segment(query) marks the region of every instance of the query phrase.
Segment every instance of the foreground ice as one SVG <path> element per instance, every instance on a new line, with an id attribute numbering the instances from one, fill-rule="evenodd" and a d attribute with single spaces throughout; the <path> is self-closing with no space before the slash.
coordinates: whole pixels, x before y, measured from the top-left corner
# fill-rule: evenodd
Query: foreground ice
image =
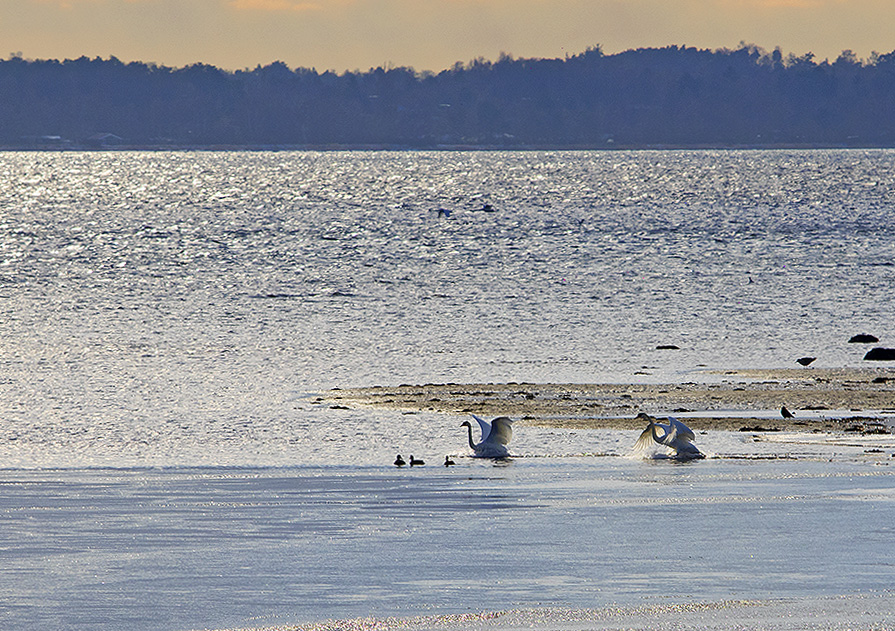
<path id="1" fill-rule="evenodd" d="M 553 433 L 566 453 L 524 455 L 502 462 L 457 456 L 455 467 L 432 466 L 398 469 L 389 464 L 288 467 L 177 467 L 157 469 L 76 469 L 0 470 L 0 551 L 0 628 L 11 630 L 169 631 L 301 626 L 310 629 L 470 628 L 617 629 L 888 629 L 895 572 L 892 517 L 895 506 L 895 467 L 891 444 L 854 439 L 846 444 L 815 437 L 807 444 L 742 436 L 699 436 L 710 458 L 690 463 L 623 457 L 621 445 L 632 445 L 630 433 Z M 580 451 L 582 437 L 605 442 L 592 453 Z"/>

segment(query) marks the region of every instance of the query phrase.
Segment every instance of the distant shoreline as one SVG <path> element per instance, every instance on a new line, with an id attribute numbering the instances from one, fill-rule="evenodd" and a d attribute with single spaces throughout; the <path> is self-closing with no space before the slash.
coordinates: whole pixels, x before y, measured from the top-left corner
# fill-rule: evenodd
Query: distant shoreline
<path id="1" fill-rule="evenodd" d="M 253 69 L 227 70 L 199 62 L 178 68 L 139 61 L 124 63 L 117 58 L 27 59 L 15 54 L 0 62 L 0 80 L 11 86 L 0 105 L 5 146 L 108 149 L 114 147 L 276 147 L 309 148 L 370 147 L 419 149 L 462 148 L 514 150 L 555 148 L 620 149 L 752 147 L 895 147 L 895 125 L 889 104 L 895 92 L 895 53 L 875 53 L 864 61 L 848 50 L 834 61 L 767 50 L 744 42 L 737 48 L 710 49 L 676 45 L 646 47 L 606 54 L 599 45 L 555 58 L 518 58 L 503 53 L 495 62 L 480 58 L 435 72 L 390 65 L 344 72 L 290 67 L 279 60 Z"/>
<path id="2" fill-rule="evenodd" d="M 865 368 L 807 369 L 723 370 L 723 383 L 635 384 L 542 384 L 520 383 L 492 384 L 439 384 L 383 386 L 331 390 L 320 394 L 315 403 L 337 408 L 378 408 L 410 413 L 428 412 L 459 415 L 510 416 L 521 425 L 592 429 L 641 429 L 642 422 L 633 419 L 640 411 L 659 416 L 675 415 L 697 430 L 759 431 L 848 431 L 860 433 L 892 433 L 895 429 L 895 368 Z M 795 414 L 786 420 L 778 411 L 784 405 Z"/>

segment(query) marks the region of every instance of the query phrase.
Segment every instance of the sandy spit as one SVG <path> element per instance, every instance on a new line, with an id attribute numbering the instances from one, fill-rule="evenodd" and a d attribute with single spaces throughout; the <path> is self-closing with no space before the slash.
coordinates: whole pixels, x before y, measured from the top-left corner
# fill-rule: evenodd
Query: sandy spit
<path id="1" fill-rule="evenodd" d="M 475 414 L 487 417 L 508 415 L 520 425 L 585 428 L 642 429 L 634 417 L 642 411 L 659 417 L 673 415 L 699 430 L 850 431 L 869 433 L 891 432 L 895 424 L 895 367 L 867 368 L 734 370 L 723 371 L 721 383 L 629 384 L 543 384 L 521 383 L 491 384 L 438 384 L 383 386 L 331 390 L 320 394 L 315 403 L 336 408 L 369 408 L 390 409 L 407 413 L 431 412 L 459 415 Z M 796 415 L 791 419 L 783 419 L 779 409 L 784 405 Z"/>

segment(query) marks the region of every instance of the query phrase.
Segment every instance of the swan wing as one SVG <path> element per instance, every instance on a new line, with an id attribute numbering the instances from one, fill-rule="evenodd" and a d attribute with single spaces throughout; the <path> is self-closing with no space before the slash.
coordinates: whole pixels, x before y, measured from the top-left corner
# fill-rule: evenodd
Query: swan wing
<path id="1" fill-rule="evenodd" d="M 491 421 L 491 432 L 487 439 L 488 442 L 497 443 L 504 445 L 508 444 L 512 437 L 512 420 L 508 417 L 497 417 Z"/>
<path id="2" fill-rule="evenodd" d="M 695 434 L 690 428 L 678 419 L 668 416 L 669 423 L 674 429 L 678 437 L 687 441 L 695 441 Z"/>
<path id="3" fill-rule="evenodd" d="M 634 450 L 645 450 L 649 448 L 653 443 L 653 439 L 651 431 L 651 424 L 643 431 L 635 443 Z"/>
<path id="4" fill-rule="evenodd" d="M 477 421 L 480 426 L 481 430 L 482 438 L 482 442 L 487 441 L 492 431 L 492 425 L 487 421 L 473 414 L 472 413 L 473 418 Z"/>
<path id="5" fill-rule="evenodd" d="M 664 445 L 671 447 L 673 447 L 676 440 L 678 440 L 677 427 L 672 424 L 667 425 L 661 424 L 657 424 L 657 426 L 663 429 L 665 433 L 662 437 L 660 442 Z"/>

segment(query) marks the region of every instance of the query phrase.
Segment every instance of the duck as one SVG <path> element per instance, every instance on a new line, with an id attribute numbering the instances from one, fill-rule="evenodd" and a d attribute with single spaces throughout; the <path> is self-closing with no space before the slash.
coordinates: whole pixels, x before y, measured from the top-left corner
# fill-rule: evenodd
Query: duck
<path id="1" fill-rule="evenodd" d="M 447 467 L 456 465 L 454 461 L 450 459 L 450 456 L 445 456 L 444 466 Z"/>
<path id="2" fill-rule="evenodd" d="M 413 455 L 411 453 L 409 463 L 411 467 L 424 465 L 425 463 L 423 460 L 419 459 L 415 459 Z"/>
<path id="3" fill-rule="evenodd" d="M 396 460 L 394 461 L 394 465 L 398 467 L 401 467 L 406 465 L 405 461 L 400 454 L 398 454 Z"/>

